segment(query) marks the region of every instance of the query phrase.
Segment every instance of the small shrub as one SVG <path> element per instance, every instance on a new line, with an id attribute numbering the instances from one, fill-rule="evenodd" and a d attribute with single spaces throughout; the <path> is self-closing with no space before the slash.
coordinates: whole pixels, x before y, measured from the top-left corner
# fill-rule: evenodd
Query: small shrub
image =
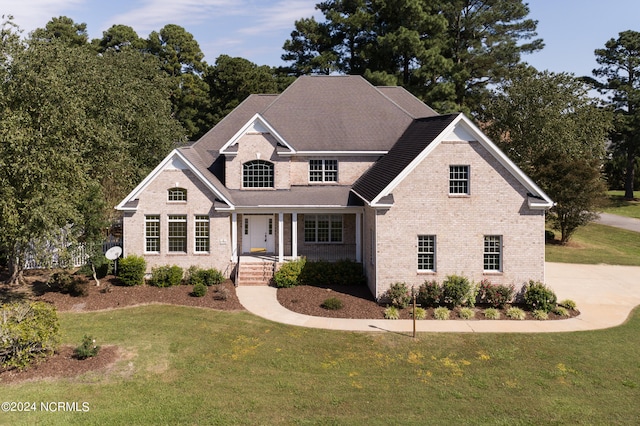
<path id="1" fill-rule="evenodd" d="M 59 323 L 55 307 L 45 302 L 19 302 L 0 306 L 0 367 L 22 369 L 26 367 L 35 359 L 54 353 L 60 338 Z"/>
<path id="2" fill-rule="evenodd" d="M 479 303 L 485 303 L 496 308 L 501 308 L 503 307 L 512 300 L 515 292 L 515 288 L 513 285 L 509 286 L 492 284 L 488 279 L 483 279 L 478 286 L 478 290 L 477 299 Z"/>
<path id="3" fill-rule="evenodd" d="M 459 317 L 466 320 L 473 318 L 474 318 L 475 314 L 474 310 L 468 307 L 464 307 L 459 310 Z"/>
<path id="4" fill-rule="evenodd" d="M 225 287 L 219 286 L 215 288 L 213 296 L 214 300 L 227 300 L 229 297 L 229 290 Z"/>
<path id="5" fill-rule="evenodd" d="M 416 307 L 415 310 L 415 319 L 418 320 L 422 320 L 426 319 L 427 315 L 427 313 L 426 309 L 420 307 Z M 414 312 L 413 308 L 410 312 L 410 314 L 413 318 L 414 314 Z"/>
<path id="6" fill-rule="evenodd" d="M 553 291 L 542 283 L 530 280 L 524 290 L 524 301 L 528 309 L 532 310 L 543 310 L 548 313 L 556 306 L 557 298 Z"/>
<path id="7" fill-rule="evenodd" d="M 516 307 L 511 307 L 509 308 L 508 308 L 505 314 L 509 319 L 523 320 L 527 317 L 526 316 L 525 312 L 521 309 Z"/>
<path id="8" fill-rule="evenodd" d="M 407 307 L 411 301 L 411 296 L 408 288 L 405 282 L 397 282 L 392 284 L 388 290 L 384 294 L 382 298 L 392 305 L 400 309 L 403 309 Z"/>
<path id="9" fill-rule="evenodd" d="M 149 282 L 150 285 L 160 287 L 166 287 L 175 286 L 179 285 L 182 281 L 183 275 L 183 269 L 180 267 L 175 265 L 173 266 L 164 266 L 156 267 L 152 268 L 151 278 Z"/>
<path id="10" fill-rule="evenodd" d="M 74 357 L 81 360 L 96 356 L 100 350 L 100 346 L 96 346 L 96 341 L 90 336 L 84 335 L 82 342 L 79 346 L 75 348 L 74 353 Z"/>
<path id="11" fill-rule="evenodd" d="M 146 262 L 143 257 L 134 255 L 129 255 L 119 260 L 118 267 L 118 277 L 124 286 L 132 286 L 144 284 L 144 277 L 146 269 Z"/>
<path id="12" fill-rule="evenodd" d="M 274 275 L 274 282 L 278 288 L 286 288 L 300 285 L 299 278 L 306 263 L 306 258 L 302 257 L 283 264 Z"/>
<path id="13" fill-rule="evenodd" d="M 469 295 L 472 289 L 469 281 L 466 277 L 455 275 L 451 275 L 446 277 L 442 285 L 443 293 L 443 299 L 444 303 L 452 307 L 461 306 L 469 299 Z"/>
<path id="14" fill-rule="evenodd" d="M 327 299 L 321 304 L 322 309 L 323 308 L 329 310 L 338 310 L 342 308 L 343 306 L 343 302 L 339 299 L 335 297 L 332 297 Z"/>
<path id="15" fill-rule="evenodd" d="M 82 275 L 72 275 L 66 270 L 56 272 L 51 275 L 47 283 L 47 284 L 52 290 L 71 295 L 73 297 L 88 296 L 88 281 Z"/>
<path id="16" fill-rule="evenodd" d="M 548 313 L 543 310 L 535 310 L 532 312 L 532 316 L 537 320 L 547 320 L 548 318 Z"/>
<path id="17" fill-rule="evenodd" d="M 553 313 L 560 316 L 566 317 L 570 316 L 569 315 L 568 309 L 563 306 L 557 306 L 553 309 Z"/>
<path id="18" fill-rule="evenodd" d="M 202 283 L 198 282 L 200 283 L 195 284 L 192 291 L 192 296 L 197 297 L 202 297 L 206 295 L 207 291 L 207 286 Z"/>
<path id="19" fill-rule="evenodd" d="M 442 288 L 438 282 L 434 280 L 428 281 L 428 280 L 419 286 L 417 296 L 417 303 L 424 307 L 437 307 L 441 303 L 442 299 Z"/>
<path id="20" fill-rule="evenodd" d="M 384 311 L 384 318 L 386 319 L 390 319 L 395 320 L 399 319 L 400 313 L 398 308 L 394 306 L 388 306 Z"/>
<path id="21" fill-rule="evenodd" d="M 485 318 L 492 320 L 499 320 L 501 315 L 499 310 L 495 308 L 488 308 L 484 310 L 484 314 Z"/>
<path id="22" fill-rule="evenodd" d="M 439 307 L 434 309 L 434 318 L 437 320 L 448 320 L 450 317 L 450 310 L 446 307 Z"/>
<path id="23" fill-rule="evenodd" d="M 225 278 L 222 272 L 214 268 L 207 269 L 203 269 L 197 266 L 190 266 L 187 271 L 185 281 L 187 284 L 194 285 L 198 282 L 202 282 L 206 286 L 218 285 L 222 283 Z"/>
<path id="24" fill-rule="evenodd" d="M 560 302 L 559 301 L 559 305 L 569 310 L 576 310 L 577 307 L 576 302 L 570 299 L 566 299 Z"/>

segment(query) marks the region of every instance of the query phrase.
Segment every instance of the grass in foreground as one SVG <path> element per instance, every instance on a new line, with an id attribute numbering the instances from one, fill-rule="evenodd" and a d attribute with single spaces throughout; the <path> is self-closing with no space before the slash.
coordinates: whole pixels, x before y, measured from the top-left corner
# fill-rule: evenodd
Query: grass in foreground
<path id="1" fill-rule="evenodd" d="M 603 211 L 608 213 L 640 219 L 640 201 L 629 201 L 624 199 L 624 191 L 608 191 L 609 198 L 606 206 Z M 634 191 L 634 198 L 640 199 L 640 191 Z"/>
<path id="2" fill-rule="evenodd" d="M 356 333 L 315 330 L 272 323 L 245 313 L 229 313 L 183 307 L 155 305 L 89 314 L 60 314 L 65 343 L 74 344 L 86 333 L 97 337 L 99 345 L 114 344 L 124 347 L 129 355 L 106 376 L 96 372 L 74 380 L 55 380 L 4 386 L 3 401 L 88 401 L 91 411 L 84 413 L 0 413 L 2 424 L 358 424 L 630 424 L 640 417 L 640 360 L 636 343 L 640 330 L 640 310 L 625 325 L 605 331 L 552 334 L 420 334 L 418 339 L 394 333 Z"/>
<path id="3" fill-rule="evenodd" d="M 640 266 L 640 234 L 634 232 L 592 223 L 586 226 L 578 228 L 567 245 L 546 244 L 546 261 L 553 262 L 588 264 L 608 264 Z"/>

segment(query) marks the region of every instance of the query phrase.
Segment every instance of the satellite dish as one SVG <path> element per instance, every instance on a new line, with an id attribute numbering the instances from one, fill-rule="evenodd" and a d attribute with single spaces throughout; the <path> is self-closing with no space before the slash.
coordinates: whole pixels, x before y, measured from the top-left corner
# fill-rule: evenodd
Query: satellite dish
<path id="1" fill-rule="evenodd" d="M 122 253 L 122 247 L 118 246 L 114 246 L 107 250 L 105 254 L 105 257 L 110 260 L 115 260 L 119 258 Z"/>

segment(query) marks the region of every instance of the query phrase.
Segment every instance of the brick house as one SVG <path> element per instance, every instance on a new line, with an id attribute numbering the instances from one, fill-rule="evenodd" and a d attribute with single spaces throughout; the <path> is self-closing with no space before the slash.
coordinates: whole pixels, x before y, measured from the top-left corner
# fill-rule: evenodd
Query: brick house
<path id="1" fill-rule="evenodd" d="M 362 263 L 370 290 L 378 298 L 392 283 L 400 281 L 416 286 L 428 279 L 442 280 L 449 274 L 462 274 L 475 281 L 487 278 L 496 283 L 521 285 L 530 279 L 544 281 L 544 212 L 553 205 L 551 199 L 493 144 L 468 118 L 461 114 L 440 115 L 400 87 L 375 87 L 359 76 L 303 76 L 278 95 L 251 95 L 196 143 L 172 151 L 116 208 L 123 212 L 124 254 L 144 255 L 149 267 L 167 265 L 214 267 L 230 276 L 238 269 L 252 265 L 272 271 L 277 265 L 299 256 L 324 260 L 349 259 Z"/>

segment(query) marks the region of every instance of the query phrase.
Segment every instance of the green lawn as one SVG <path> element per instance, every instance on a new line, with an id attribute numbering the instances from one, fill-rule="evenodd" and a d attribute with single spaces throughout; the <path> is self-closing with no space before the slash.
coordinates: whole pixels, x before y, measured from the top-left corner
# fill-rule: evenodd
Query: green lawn
<path id="1" fill-rule="evenodd" d="M 567 246 L 563 246 L 551 244 L 546 244 L 546 261 L 553 262 L 595 264 L 603 263 L 610 264 L 640 266 L 640 234 L 633 232 L 593 223 L 583 227 L 578 228 Z"/>
<path id="2" fill-rule="evenodd" d="M 75 401 L 89 403 L 89 412 L 58 413 L 0 413 L 0 424 L 246 424 L 253 425 L 298 424 L 344 425 L 435 424 L 497 424 L 504 425 L 547 424 L 631 424 L 640 419 L 640 365 L 637 342 L 640 331 L 640 312 L 636 311 L 628 323 L 606 331 L 550 334 L 420 334 L 416 341 L 408 335 L 392 333 L 359 333 L 316 330 L 277 324 L 243 313 L 231 313 L 192 308 L 154 305 L 88 314 L 68 313 L 60 314 L 65 343 L 77 344 L 85 333 L 95 336 L 100 344 L 119 344 L 128 356 L 106 374 L 95 372 L 73 380 L 52 380 L 3 386 L 2 399 L 13 401 Z"/>
<path id="3" fill-rule="evenodd" d="M 638 218 L 640 219 L 640 201 L 628 201 L 624 199 L 624 191 L 608 191 L 609 199 L 607 205 L 603 211 L 609 213 L 616 214 L 629 217 Z M 640 199 L 640 191 L 636 191 L 633 196 L 637 199 Z"/>

